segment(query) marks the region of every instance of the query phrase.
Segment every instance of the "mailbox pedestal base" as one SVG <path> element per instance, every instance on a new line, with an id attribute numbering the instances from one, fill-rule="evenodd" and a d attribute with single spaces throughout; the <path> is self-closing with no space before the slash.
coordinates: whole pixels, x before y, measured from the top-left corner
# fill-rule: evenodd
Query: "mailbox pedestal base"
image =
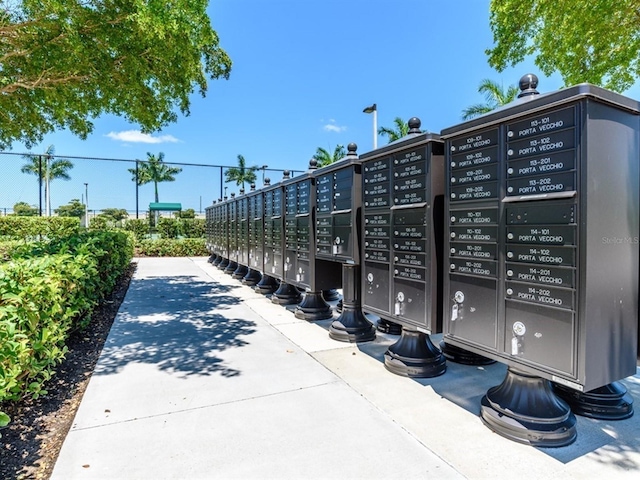
<path id="1" fill-rule="evenodd" d="M 246 274 L 242 279 L 242 284 L 245 285 L 249 286 L 253 286 L 257 285 L 260 281 L 262 277 L 261 273 L 255 269 L 249 268 L 247 273 Z"/>
<path id="2" fill-rule="evenodd" d="M 272 303 L 283 305 L 291 305 L 299 303 L 301 301 L 302 297 L 299 291 L 292 285 L 282 281 L 278 289 L 274 293 L 271 299 Z"/>
<path id="3" fill-rule="evenodd" d="M 567 402 L 574 414 L 591 418 L 605 420 L 621 420 L 629 418 L 633 415 L 633 399 L 624 386 L 619 382 L 614 382 L 587 392 L 580 392 L 563 386 L 558 384 L 554 384 L 554 388 L 558 396 Z"/>
<path id="4" fill-rule="evenodd" d="M 240 280 L 241 279 L 248 273 L 248 269 L 246 266 L 239 264 L 238 263 L 236 268 L 232 273 L 232 278 Z"/>
<path id="5" fill-rule="evenodd" d="M 329 337 L 335 340 L 352 343 L 370 341 L 375 339 L 375 328 L 363 314 L 359 305 L 355 306 L 344 303 L 342 313 L 337 319 L 333 321 L 329 329 Z"/>
<path id="6" fill-rule="evenodd" d="M 328 302 L 340 300 L 340 295 L 336 289 L 331 289 L 327 290 L 322 290 L 322 296 L 324 300 Z"/>
<path id="7" fill-rule="evenodd" d="M 561 447 L 571 444 L 576 438 L 576 419 L 566 402 L 554 394 L 550 381 L 509 367 L 505 379 L 500 385 L 490 388 L 481 401 L 481 419 L 488 428 L 505 437 L 517 442 L 539 447 Z"/>
<path id="8" fill-rule="evenodd" d="M 342 312 L 343 308 L 343 299 L 340 299 L 337 304 L 336 307 L 336 311 L 340 313 Z"/>
<path id="9" fill-rule="evenodd" d="M 211 254 L 207 261 L 208 263 L 212 263 L 212 265 L 215 260 L 216 260 L 217 256 L 216 254 L 212 254 L 212 256 Z"/>
<path id="10" fill-rule="evenodd" d="M 307 292 L 302 301 L 295 309 L 295 317 L 301 319 L 311 321 L 327 319 L 332 318 L 333 312 L 330 306 L 323 297 L 323 293 L 319 291 L 315 292 Z"/>
<path id="11" fill-rule="evenodd" d="M 222 257 L 220 257 L 220 263 L 219 261 L 216 265 L 214 261 L 215 266 L 221 270 L 224 271 L 229 264 L 229 259 Z"/>
<path id="12" fill-rule="evenodd" d="M 278 289 L 278 284 L 275 278 L 265 274 L 261 279 L 256 285 L 254 289 L 255 292 L 260 293 L 266 295 L 274 292 Z"/>
<path id="13" fill-rule="evenodd" d="M 401 325 L 391 321 L 381 318 L 378 322 L 376 327 L 378 331 L 389 334 L 396 335 L 400 335 L 403 333 L 403 329 Z"/>
<path id="14" fill-rule="evenodd" d="M 395 343 L 389 347 L 384 356 L 386 370 L 399 375 L 414 378 L 428 378 L 442 375 L 446 370 L 446 361 L 444 355 L 440 351 L 432 342 L 428 334 L 403 328 L 400 339 Z"/>
<path id="15" fill-rule="evenodd" d="M 234 271 L 238 268 L 238 266 L 237 262 L 229 260 L 229 262 L 227 266 L 223 271 L 227 274 L 232 275 Z"/>
<path id="16" fill-rule="evenodd" d="M 447 360 L 466 365 L 487 365 L 496 363 L 496 361 L 453 345 L 447 343 L 443 340 L 439 344 L 440 349 Z"/>
<path id="17" fill-rule="evenodd" d="M 329 329 L 329 335 L 332 339 L 345 342 L 361 342 L 370 341 L 375 339 L 375 328 L 372 324 L 364 315 L 361 309 L 361 304 L 360 279 L 361 271 L 359 265 L 342 264 L 343 306 L 340 316 L 333 321 Z"/>

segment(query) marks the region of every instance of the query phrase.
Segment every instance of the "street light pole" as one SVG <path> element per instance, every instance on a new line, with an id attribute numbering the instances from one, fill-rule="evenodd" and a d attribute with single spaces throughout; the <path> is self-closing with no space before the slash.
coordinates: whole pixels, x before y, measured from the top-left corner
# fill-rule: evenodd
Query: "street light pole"
<path id="1" fill-rule="evenodd" d="M 85 187 L 85 228 L 89 228 L 89 222 L 88 211 L 89 213 L 88 206 L 88 183 L 84 183 Z"/>
<path id="2" fill-rule="evenodd" d="M 268 165 L 264 165 L 261 167 L 262 173 L 262 184 L 264 187 L 265 173 L 266 168 L 268 168 Z"/>
<path id="3" fill-rule="evenodd" d="M 377 149 L 377 104 L 374 103 L 374 104 L 370 106 L 363 109 L 363 113 L 371 114 L 372 112 L 373 116 L 373 150 Z"/>

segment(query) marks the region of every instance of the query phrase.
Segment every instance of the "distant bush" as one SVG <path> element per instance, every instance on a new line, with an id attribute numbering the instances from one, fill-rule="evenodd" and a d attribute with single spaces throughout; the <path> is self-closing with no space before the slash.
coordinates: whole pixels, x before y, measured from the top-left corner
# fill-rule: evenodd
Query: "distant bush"
<path id="1" fill-rule="evenodd" d="M 136 256 L 171 257 L 196 256 L 207 256 L 209 253 L 205 246 L 205 239 L 188 239 L 147 239 L 137 242 L 135 250 Z"/>
<path id="2" fill-rule="evenodd" d="M 129 231 L 133 233 L 137 242 L 145 238 L 149 235 L 150 229 L 148 220 L 144 219 L 128 219 L 124 224 L 124 230 Z"/>

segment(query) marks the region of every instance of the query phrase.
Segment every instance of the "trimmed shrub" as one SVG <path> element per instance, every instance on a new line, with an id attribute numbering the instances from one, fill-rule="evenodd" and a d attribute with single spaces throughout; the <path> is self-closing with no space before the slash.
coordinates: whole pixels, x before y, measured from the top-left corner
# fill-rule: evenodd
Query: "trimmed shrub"
<path id="1" fill-rule="evenodd" d="M 47 393 L 44 386 L 54 373 L 54 368 L 63 360 L 67 350 L 65 344 L 70 332 L 87 325 L 90 320 L 90 313 L 97 303 L 112 291 L 119 277 L 130 263 L 133 252 L 132 237 L 124 232 L 105 231 L 101 232 L 88 232 L 57 240 L 18 245 L 7 243 L 10 260 L 0 264 L 0 402 L 17 400 L 26 396 L 37 397 Z M 0 411 L 0 419 L 4 424 L 7 420 L 6 414 Z"/>
<path id="2" fill-rule="evenodd" d="M 194 239 L 189 238 L 185 239 L 148 239 L 137 242 L 135 251 L 137 256 L 170 257 L 199 256 L 208 256 L 209 253 L 205 246 L 205 239 Z"/>
<path id="3" fill-rule="evenodd" d="M 73 217 L 31 217 L 9 216 L 0 217 L 0 238 L 21 240 L 26 241 L 49 239 L 68 237 L 79 233 L 81 229 L 80 219 Z"/>

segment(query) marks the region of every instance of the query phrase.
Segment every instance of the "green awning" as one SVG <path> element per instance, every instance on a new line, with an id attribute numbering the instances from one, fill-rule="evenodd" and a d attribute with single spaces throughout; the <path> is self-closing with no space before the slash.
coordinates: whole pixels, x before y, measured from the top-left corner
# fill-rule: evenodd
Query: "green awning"
<path id="1" fill-rule="evenodd" d="M 177 203 L 153 202 L 149 204 L 149 211 L 182 211 L 181 203 Z"/>

